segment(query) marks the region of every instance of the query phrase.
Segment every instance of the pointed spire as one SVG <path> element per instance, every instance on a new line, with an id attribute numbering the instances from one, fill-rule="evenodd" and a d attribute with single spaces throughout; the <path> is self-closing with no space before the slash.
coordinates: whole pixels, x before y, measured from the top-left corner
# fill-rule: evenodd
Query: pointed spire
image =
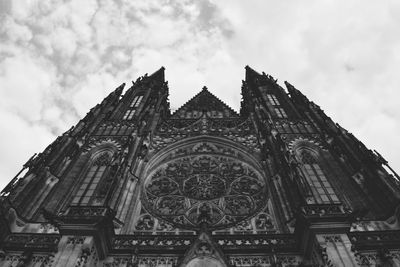
<path id="1" fill-rule="evenodd" d="M 248 81 L 261 75 L 261 74 L 256 71 L 247 65 L 245 67 L 246 72 L 245 73 L 245 80 Z"/>
<path id="2" fill-rule="evenodd" d="M 110 94 L 119 95 L 117 96 L 121 95 L 124 88 L 126 84 L 124 83 L 121 84 L 121 85 L 114 90 L 115 91 Z"/>
<path id="3" fill-rule="evenodd" d="M 297 89 L 292 85 L 289 82 L 285 81 L 285 85 L 292 99 L 297 100 L 295 99 L 300 100 L 305 103 L 309 103 L 309 101 L 307 97 L 299 90 Z"/>
<path id="4" fill-rule="evenodd" d="M 132 86 L 126 91 L 125 96 L 128 96 L 128 98 L 132 97 L 133 92 L 139 90 L 145 89 L 146 90 L 151 88 L 152 89 L 165 89 L 168 91 L 167 81 L 166 83 L 165 78 L 165 69 L 166 68 L 162 67 L 156 71 L 150 75 L 149 76 L 147 72 L 142 76 L 136 79 L 136 81 L 132 81 Z"/>
<path id="5" fill-rule="evenodd" d="M 296 92 L 302 93 L 287 81 L 284 81 L 285 85 L 290 93 L 292 91 L 298 93 Z"/>
<path id="6" fill-rule="evenodd" d="M 101 103 L 101 105 L 105 105 L 105 104 L 113 101 L 118 100 L 119 96 L 121 95 L 123 90 L 125 86 L 125 83 L 123 83 L 119 86 L 106 97 L 105 97 Z"/>
<path id="7" fill-rule="evenodd" d="M 160 82 L 165 82 L 165 67 L 162 66 L 162 67 L 155 72 L 149 76 L 148 77 L 154 80 L 156 80 Z"/>
<path id="8" fill-rule="evenodd" d="M 246 72 L 245 77 L 246 75 L 245 81 L 247 82 L 252 81 L 256 81 L 256 83 L 261 84 L 269 83 L 273 84 L 277 84 L 277 79 L 275 79 L 270 75 L 263 72 L 261 74 L 250 67 L 246 65 L 245 70 L 246 68 Z"/>

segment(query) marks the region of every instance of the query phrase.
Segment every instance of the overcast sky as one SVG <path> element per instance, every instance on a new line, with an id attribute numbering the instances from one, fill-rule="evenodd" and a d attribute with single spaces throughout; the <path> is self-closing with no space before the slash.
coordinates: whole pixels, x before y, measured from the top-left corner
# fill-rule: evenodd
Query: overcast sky
<path id="1" fill-rule="evenodd" d="M 150 74 L 162 66 L 166 66 L 166 77 L 169 82 L 171 107 L 175 110 L 206 85 L 210 91 L 238 111 L 239 107 L 241 81 L 244 77 L 244 66 L 248 65 L 259 71 L 263 71 L 275 77 L 282 86 L 286 79 L 324 109 L 327 114 L 371 148 L 376 149 L 400 172 L 400 142 L 394 138 L 400 134 L 400 1 L 368 1 L 364 0 L 328 1 L 323 0 L 287 1 L 251 1 L 235 0 L 201 1 L 121 0 L 113 2 L 108 0 L 44 1 L 22 1 L 0 0 L 0 188 L 4 187 L 33 153 L 40 152 L 59 135 L 71 127 L 110 92 L 123 82 L 129 83 L 145 73 Z"/>

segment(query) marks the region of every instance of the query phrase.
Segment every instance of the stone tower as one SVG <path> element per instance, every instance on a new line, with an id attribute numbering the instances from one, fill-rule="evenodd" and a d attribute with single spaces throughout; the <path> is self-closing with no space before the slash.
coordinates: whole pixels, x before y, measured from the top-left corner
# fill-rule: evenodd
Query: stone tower
<path id="1" fill-rule="evenodd" d="M 187 266 L 191 267 L 212 266 L 400 266 L 400 194 L 399 177 L 379 154 L 366 148 L 357 138 L 334 122 L 315 104 L 286 81 L 287 92 L 270 76 L 247 67 L 242 87 L 242 100 L 240 114 L 230 108 L 205 88 L 171 115 L 168 100 L 168 85 L 164 77 L 164 68 L 138 79 L 123 93 L 124 83 L 92 109 L 78 124 L 59 137 L 42 152 L 30 158 L 23 168 L 0 194 L 0 266 Z"/>

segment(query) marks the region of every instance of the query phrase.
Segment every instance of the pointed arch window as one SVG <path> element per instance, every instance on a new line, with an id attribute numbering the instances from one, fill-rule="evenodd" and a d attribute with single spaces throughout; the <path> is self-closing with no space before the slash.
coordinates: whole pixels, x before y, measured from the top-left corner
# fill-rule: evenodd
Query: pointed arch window
<path id="1" fill-rule="evenodd" d="M 123 117 L 123 120 L 131 120 L 135 114 L 137 109 L 141 102 L 143 98 L 143 95 L 136 95 L 130 104 Z"/>
<path id="2" fill-rule="evenodd" d="M 88 205 L 98 185 L 105 173 L 111 161 L 111 154 L 107 152 L 104 152 L 96 158 L 92 164 L 87 172 L 83 181 L 72 202 L 72 205 Z"/>
<path id="3" fill-rule="evenodd" d="M 310 204 L 323 204 L 338 203 L 340 202 L 338 198 L 331 185 L 327 179 L 323 171 L 317 161 L 315 154 L 307 150 L 303 150 L 299 151 L 299 156 L 303 166 L 302 170 L 310 189 L 312 196 L 308 196 L 307 202 Z"/>

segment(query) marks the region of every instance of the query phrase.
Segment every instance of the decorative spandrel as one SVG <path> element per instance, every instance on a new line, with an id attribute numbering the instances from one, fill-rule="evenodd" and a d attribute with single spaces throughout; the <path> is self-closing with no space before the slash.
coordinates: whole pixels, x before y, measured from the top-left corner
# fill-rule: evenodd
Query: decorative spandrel
<path id="1" fill-rule="evenodd" d="M 145 181 L 142 199 L 142 203 L 150 213 L 178 227 L 189 229 L 199 229 L 200 214 L 209 214 L 209 229 L 220 229 L 229 227 L 255 215 L 265 207 L 267 200 L 267 195 L 264 181 L 255 169 L 250 165 L 237 159 L 222 155 L 207 155 L 197 154 L 170 160 L 155 169 Z"/>

